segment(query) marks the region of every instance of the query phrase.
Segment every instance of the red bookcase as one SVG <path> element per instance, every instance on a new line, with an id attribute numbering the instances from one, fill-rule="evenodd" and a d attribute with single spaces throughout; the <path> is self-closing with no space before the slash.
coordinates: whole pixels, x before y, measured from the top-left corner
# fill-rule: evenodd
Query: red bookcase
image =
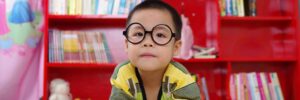
<path id="1" fill-rule="evenodd" d="M 163 0 L 176 8 L 178 12 L 188 17 L 194 34 L 194 43 L 206 47 L 215 47 L 218 51 L 218 59 L 203 59 L 177 60 L 183 64 L 193 73 L 198 73 L 202 75 L 206 78 L 210 100 L 231 100 L 229 89 L 229 78 L 231 74 L 243 72 L 277 72 L 278 74 L 283 94 L 286 100 L 299 100 L 300 78 L 298 78 L 300 71 L 300 42 L 298 6 L 298 0 L 256 0 L 257 17 L 234 17 L 228 16 L 224 17 L 220 15 L 218 0 Z M 75 30 L 101 29 L 106 28 L 110 30 L 118 30 L 120 33 L 113 33 L 121 35 L 121 31 L 125 28 L 126 16 L 101 15 L 95 16 L 86 16 L 52 15 L 48 13 L 48 0 L 44 0 L 45 16 L 45 61 L 44 100 L 48 99 L 49 93 L 49 84 L 52 79 L 57 78 L 63 78 L 70 83 L 71 91 L 73 98 L 90 99 L 95 100 L 108 99 L 110 94 L 111 88 L 109 79 L 116 65 L 115 63 L 92 64 L 80 63 L 50 63 L 48 60 L 49 55 L 48 50 L 49 49 L 48 30 L 52 28 Z"/>

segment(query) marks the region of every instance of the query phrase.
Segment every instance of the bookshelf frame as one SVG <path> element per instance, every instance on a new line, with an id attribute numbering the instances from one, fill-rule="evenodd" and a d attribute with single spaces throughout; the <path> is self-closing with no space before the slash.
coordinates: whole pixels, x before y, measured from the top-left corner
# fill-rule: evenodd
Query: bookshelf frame
<path id="1" fill-rule="evenodd" d="M 213 59 L 188 59 L 190 60 L 173 59 L 183 64 L 193 73 L 199 73 L 207 78 L 210 99 L 215 100 L 231 100 L 229 86 L 229 78 L 232 73 L 245 72 L 259 72 L 272 71 L 279 72 L 281 86 L 285 100 L 299 100 L 300 78 L 298 78 L 300 71 L 300 25 L 298 4 L 299 0 L 274 0 L 283 4 L 277 3 L 271 4 L 272 0 L 268 0 L 258 1 L 257 10 L 264 9 L 258 12 L 256 17 L 244 17 L 220 16 L 218 0 L 163 0 L 176 8 L 178 12 L 187 16 L 190 20 L 190 24 L 194 33 L 194 44 L 210 47 L 215 46 L 219 52 L 219 58 Z M 108 99 L 110 93 L 109 76 L 117 64 L 113 63 L 90 64 L 88 63 L 52 63 L 48 62 L 48 30 L 55 27 L 77 29 L 87 29 L 91 27 L 98 27 L 102 28 L 109 27 L 125 28 L 126 16 L 104 15 L 51 15 L 48 11 L 48 0 L 43 0 L 45 20 L 44 37 L 44 51 L 45 55 L 44 72 L 44 100 L 48 100 L 49 90 L 48 88 L 50 80 L 56 77 L 62 77 L 71 83 L 71 91 L 74 97 L 98 99 Z M 278 7 L 280 11 L 273 11 L 272 8 L 265 8 L 265 4 L 269 7 Z M 253 45 L 250 40 L 257 39 L 259 46 Z M 253 34 L 247 34 L 246 36 L 239 32 L 248 32 L 247 31 L 256 32 Z M 273 28 L 283 32 L 283 34 L 276 34 L 276 30 L 272 31 Z M 261 30 L 250 30 L 258 28 L 259 24 L 262 26 Z M 79 75 L 92 77 L 85 79 Z M 255 55 L 257 46 L 259 54 Z M 254 54 L 253 56 L 247 55 L 247 52 Z M 249 47 L 247 51 L 243 44 Z M 233 47 L 236 47 L 234 52 L 231 52 Z M 260 43 L 259 40 L 268 43 Z M 281 41 L 277 45 L 275 41 Z M 81 79 L 88 82 L 80 82 Z M 212 45 L 207 45 L 210 43 L 216 43 Z M 99 78 L 103 73 L 104 77 Z M 244 38 L 244 40 L 239 40 L 239 38 Z M 256 64 L 260 67 L 255 68 Z M 230 43 L 236 43 L 234 46 Z M 258 65 L 265 66 L 262 68 Z M 279 48 L 279 52 L 275 51 Z M 250 68 L 253 64 L 254 68 Z M 67 24 L 74 24 L 70 26 Z M 227 39 L 232 37 L 234 39 Z"/>

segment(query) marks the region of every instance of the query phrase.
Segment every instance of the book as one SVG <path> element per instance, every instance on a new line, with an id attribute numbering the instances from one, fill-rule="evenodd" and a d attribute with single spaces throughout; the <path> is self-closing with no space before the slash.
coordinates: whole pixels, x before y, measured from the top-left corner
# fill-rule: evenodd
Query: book
<path id="1" fill-rule="evenodd" d="M 236 84 L 235 82 L 236 86 L 237 98 L 237 100 L 242 100 L 243 95 L 242 90 L 243 92 L 242 86 L 241 82 L 242 83 L 241 81 L 240 74 L 234 74 L 236 81 L 235 80 Z"/>
<path id="2" fill-rule="evenodd" d="M 49 33 L 49 62 L 65 62 L 72 63 L 76 62 L 85 63 L 108 63 L 112 61 L 112 58 L 109 50 L 107 45 L 104 33 L 92 31 L 86 31 L 88 32 L 83 31 L 79 31 L 55 30 L 50 30 Z"/>
<path id="3" fill-rule="evenodd" d="M 256 0 L 249 0 L 249 13 L 248 11 L 249 15 L 250 16 L 256 16 Z"/>
<path id="4" fill-rule="evenodd" d="M 274 86 L 272 82 L 271 76 L 268 74 L 266 74 L 268 83 L 268 87 L 270 92 L 271 100 L 277 100 L 277 97 L 275 91 Z"/>
<path id="5" fill-rule="evenodd" d="M 205 77 L 202 77 L 201 80 L 203 87 L 202 86 L 205 96 L 205 100 L 209 100 L 209 93 L 208 95 L 209 91 L 208 93 L 208 87 L 207 86 Z"/>
<path id="6" fill-rule="evenodd" d="M 219 0 L 219 7 L 221 15 L 222 16 L 236 16 L 240 17 L 249 16 L 255 16 L 257 15 L 256 8 L 256 0 Z"/>
<path id="7" fill-rule="evenodd" d="M 144 0 L 49 0 L 49 10 L 50 14 L 59 15 L 125 15 L 129 13 L 135 6 L 143 1 Z"/>
<path id="8" fill-rule="evenodd" d="M 236 100 L 236 92 L 237 94 L 236 89 L 235 85 L 236 87 L 235 82 L 236 81 L 234 76 L 235 74 L 232 75 L 230 75 L 230 86 L 229 86 L 230 88 L 230 92 L 231 100 Z"/>
<path id="9" fill-rule="evenodd" d="M 71 15 L 75 15 L 76 13 L 76 0 L 68 0 L 68 4 L 69 8 L 68 11 L 69 13 L 67 14 Z"/>
<path id="10" fill-rule="evenodd" d="M 237 0 L 237 5 L 238 9 L 237 7 L 238 11 L 238 16 L 241 17 L 245 16 L 244 2 L 244 0 Z"/>
<path id="11" fill-rule="evenodd" d="M 114 0 L 114 4 L 113 8 L 112 15 L 118 15 L 118 13 L 120 5 L 120 0 Z"/>
<path id="12" fill-rule="evenodd" d="M 231 0 L 231 7 L 232 15 L 234 16 L 238 16 L 238 11 L 237 2 L 238 4 L 237 0 Z"/>
<path id="13" fill-rule="evenodd" d="M 280 84 L 277 73 L 273 73 L 275 72 L 269 74 L 270 76 L 275 90 L 273 91 L 275 91 L 277 100 L 285 100 L 283 98 L 283 94 L 282 93 Z"/>
<path id="14" fill-rule="evenodd" d="M 266 100 L 271 100 L 271 99 L 268 87 L 267 80 L 265 73 L 261 73 L 263 72 L 259 73 L 261 78 L 262 84 L 263 89 L 265 97 Z"/>
<path id="15" fill-rule="evenodd" d="M 244 95 L 244 99 L 247 100 L 252 100 L 250 92 L 250 89 L 249 91 L 250 87 L 249 82 L 247 78 L 247 73 L 241 73 L 242 78 L 241 76 L 243 82 L 243 86 L 244 90 L 243 88 Z"/>
<path id="16" fill-rule="evenodd" d="M 108 0 L 100 0 L 98 6 L 99 4 L 98 10 L 98 14 L 103 15 L 107 14 L 108 9 L 107 11 L 108 7 Z"/>
<path id="17" fill-rule="evenodd" d="M 266 100 L 266 98 L 264 92 L 263 86 L 262 83 L 262 79 L 259 73 L 256 73 L 256 75 L 258 86 L 259 91 L 261 99 L 262 100 Z"/>
<path id="18" fill-rule="evenodd" d="M 284 96 L 283 96 L 278 77 L 277 73 L 275 72 L 268 73 L 264 72 L 251 72 L 247 73 L 244 72 L 240 73 L 235 73 L 231 75 L 230 76 L 229 85 L 230 91 L 230 95 L 232 100 L 284 100 Z"/>
<path id="19" fill-rule="evenodd" d="M 126 6 L 126 0 L 120 0 L 119 11 L 118 9 L 118 14 L 121 15 L 125 14 Z"/>
<path id="20" fill-rule="evenodd" d="M 219 4 L 220 8 L 221 16 L 226 16 L 226 0 L 219 0 Z"/>
<path id="21" fill-rule="evenodd" d="M 226 16 L 232 16 L 232 2 L 231 4 L 232 0 L 225 0 L 226 2 L 226 9 L 225 7 L 226 11 Z"/>
<path id="22" fill-rule="evenodd" d="M 113 14 L 114 2 L 116 0 L 108 0 L 108 4 L 107 8 L 108 6 L 107 10 L 107 14 L 112 15 Z"/>

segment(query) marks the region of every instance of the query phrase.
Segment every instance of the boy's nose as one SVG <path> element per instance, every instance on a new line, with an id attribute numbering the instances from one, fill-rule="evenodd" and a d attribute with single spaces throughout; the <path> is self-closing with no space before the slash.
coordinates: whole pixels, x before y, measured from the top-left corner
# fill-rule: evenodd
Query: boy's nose
<path id="1" fill-rule="evenodd" d="M 143 46 L 146 47 L 153 47 L 153 45 L 149 43 L 144 43 Z"/>
<path id="2" fill-rule="evenodd" d="M 150 34 L 146 34 L 145 38 L 143 42 L 143 46 L 146 47 L 153 47 L 153 45 L 154 41 L 152 39 Z"/>

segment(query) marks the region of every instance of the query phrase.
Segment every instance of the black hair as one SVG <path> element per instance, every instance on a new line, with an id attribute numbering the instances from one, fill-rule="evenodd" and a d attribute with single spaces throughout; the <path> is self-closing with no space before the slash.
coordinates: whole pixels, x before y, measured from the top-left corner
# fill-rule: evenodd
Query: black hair
<path id="1" fill-rule="evenodd" d="M 158 0 L 146 0 L 139 4 L 129 13 L 128 18 L 126 24 L 127 27 L 130 23 L 132 17 L 135 12 L 140 10 L 147 9 L 155 9 L 164 10 L 168 11 L 171 15 L 173 22 L 174 28 L 175 26 L 175 31 L 176 35 L 175 36 L 176 40 L 179 40 L 181 38 L 182 22 L 180 15 L 178 13 L 173 7 L 166 3 L 162 1 Z"/>

